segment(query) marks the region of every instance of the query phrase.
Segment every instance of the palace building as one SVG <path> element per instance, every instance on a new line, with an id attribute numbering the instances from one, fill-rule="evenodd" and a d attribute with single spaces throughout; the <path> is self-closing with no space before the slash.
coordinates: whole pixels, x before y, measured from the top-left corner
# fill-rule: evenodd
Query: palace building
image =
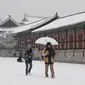
<path id="1" fill-rule="evenodd" d="M 9 18 L 0 24 L 1 27 L 2 25 L 2 28 L 7 27 L 8 27 L 8 28 L 13 26 L 14 27 L 13 30 L 14 36 L 17 40 L 17 44 L 15 49 L 18 50 L 22 50 L 22 51 L 26 49 L 26 47 L 30 44 L 32 46 L 34 53 L 34 54 L 36 58 L 40 58 L 42 56 L 39 53 L 39 51 L 43 49 L 43 45 L 41 45 L 35 44 L 35 42 L 38 38 L 47 36 L 50 37 L 55 38 L 58 43 L 60 45 L 56 46 L 57 54 L 56 60 L 62 62 L 68 62 L 81 63 L 85 63 L 85 12 L 81 12 L 79 13 L 78 13 L 62 17 L 59 17 L 57 14 L 57 12 L 54 16 L 50 17 L 44 17 L 30 16 L 26 14 L 25 14 L 23 19 L 19 24 L 15 21 L 13 19 L 12 20 L 10 15 Z M 10 24 L 8 26 L 8 23 L 12 23 Z"/>
<path id="2" fill-rule="evenodd" d="M 62 17 L 50 17 L 46 19 L 46 20 L 35 25 L 31 26 L 31 28 L 28 28 L 30 29 L 23 32 L 20 32 L 17 37 L 18 39 L 18 43 L 17 47 L 20 49 L 25 49 L 29 43 L 30 44 L 33 48 L 37 48 L 42 49 L 43 47 L 43 46 L 36 44 L 35 45 L 35 40 L 36 40 L 41 37 L 48 36 L 56 39 L 59 44 L 57 47 L 57 61 L 75 62 L 79 63 L 80 61 L 81 63 L 85 62 L 85 12 L 80 12 L 82 13 L 78 13 Z"/>
<path id="3" fill-rule="evenodd" d="M 28 44 L 32 45 L 33 48 L 35 48 L 37 46 L 34 44 L 35 40 L 36 40 L 34 35 L 32 35 L 32 30 L 38 29 L 39 28 L 46 25 L 47 24 L 51 23 L 52 21 L 54 21 L 55 19 L 57 19 L 57 15 L 55 15 L 51 17 L 44 17 L 43 19 L 42 17 L 30 17 L 31 20 L 33 20 L 33 21 L 30 23 L 29 22 L 26 22 L 27 24 L 25 24 L 25 25 L 15 28 L 14 32 L 17 39 L 18 40 L 17 47 L 18 49 L 25 49 L 27 47 Z M 25 17 L 26 19 L 25 20 L 27 21 L 27 18 Z M 27 17 L 29 17 L 28 15 Z M 36 21 L 36 20 L 38 20 Z M 18 29 L 16 30 L 16 29 Z M 28 19 L 29 19 L 29 18 Z M 34 19 L 34 20 L 33 19 Z M 44 36 L 44 35 L 43 35 Z M 39 36 L 38 36 L 39 37 Z"/>
<path id="4" fill-rule="evenodd" d="M 30 29 L 31 34 L 30 35 L 26 33 L 26 34 L 25 36 L 25 31 L 23 32 L 22 30 L 20 33 L 21 35 L 26 37 L 26 36 L 30 38 L 26 38 L 30 41 L 38 39 L 36 38 L 47 36 L 55 38 L 59 44 L 57 49 L 62 50 L 66 50 L 75 49 L 73 50 L 80 49 L 84 49 L 85 47 L 85 41 L 84 43 L 85 39 L 84 41 L 85 37 L 84 39 L 85 35 L 84 36 L 85 32 L 84 34 L 85 26 L 85 25 L 84 21 L 85 23 L 84 16 L 85 18 L 85 13 L 78 13 L 80 14 L 75 14 L 63 17 L 57 18 L 59 19 L 54 19 L 53 21 L 48 23 L 49 24 L 43 25 L 44 24 L 48 22 L 48 20 L 55 18 L 56 17 L 51 18 L 47 18 L 47 19 L 41 22 L 35 23 L 35 25 L 32 23 L 31 27 L 29 28 L 30 23 L 29 25 L 26 25 L 29 29 L 26 30 L 26 32 Z M 31 46 L 35 47 L 37 46 L 33 44 L 35 43 L 33 42 L 29 43 L 34 45 Z M 24 32 L 24 36 L 23 34 Z"/>

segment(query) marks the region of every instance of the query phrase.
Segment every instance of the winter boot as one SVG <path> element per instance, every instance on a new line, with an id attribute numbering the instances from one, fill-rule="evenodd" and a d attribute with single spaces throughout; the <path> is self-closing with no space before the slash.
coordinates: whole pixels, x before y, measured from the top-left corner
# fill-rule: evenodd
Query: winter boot
<path id="1" fill-rule="evenodd" d="M 28 69 L 26 72 L 26 75 L 28 75 Z"/>
<path id="2" fill-rule="evenodd" d="M 27 75 L 28 75 L 27 71 L 26 74 Z"/>
<path id="3" fill-rule="evenodd" d="M 55 76 L 55 74 L 52 74 L 51 77 L 54 78 Z"/>
<path id="4" fill-rule="evenodd" d="M 45 76 L 48 77 L 48 74 L 46 72 Z"/>

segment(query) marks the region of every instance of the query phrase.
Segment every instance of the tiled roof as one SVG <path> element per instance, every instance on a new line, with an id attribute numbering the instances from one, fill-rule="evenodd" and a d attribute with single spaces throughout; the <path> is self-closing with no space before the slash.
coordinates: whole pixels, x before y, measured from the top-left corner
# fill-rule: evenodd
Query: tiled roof
<path id="1" fill-rule="evenodd" d="M 6 23 L 6 22 L 10 20 L 11 21 L 17 25 L 18 27 L 19 25 L 19 23 L 14 20 L 11 16 L 12 15 L 8 15 L 10 16 L 3 19 L 1 19 L 0 26 L 1 26 Z"/>
<path id="2" fill-rule="evenodd" d="M 36 32 L 48 30 L 55 29 L 65 26 L 72 25 L 77 23 L 84 22 L 85 20 L 85 12 L 80 12 L 82 13 L 73 14 L 68 16 L 62 17 L 61 17 L 58 19 L 57 19 L 50 23 L 44 26 L 39 28 L 39 29 L 34 30 L 31 32 Z"/>
<path id="3" fill-rule="evenodd" d="M 23 20 L 20 22 L 23 24 L 29 24 L 37 22 L 45 19 L 49 17 L 43 17 L 33 16 L 27 15 L 25 12 Z"/>

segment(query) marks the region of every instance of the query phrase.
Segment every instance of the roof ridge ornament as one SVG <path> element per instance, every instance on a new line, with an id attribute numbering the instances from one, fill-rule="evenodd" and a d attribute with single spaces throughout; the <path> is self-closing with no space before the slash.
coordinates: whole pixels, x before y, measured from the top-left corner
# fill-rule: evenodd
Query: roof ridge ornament
<path id="1" fill-rule="evenodd" d="M 11 15 L 8 16 L 11 17 Z"/>
<path id="2" fill-rule="evenodd" d="M 59 17 L 57 11 L 55 15 L 58 20 Z"/>

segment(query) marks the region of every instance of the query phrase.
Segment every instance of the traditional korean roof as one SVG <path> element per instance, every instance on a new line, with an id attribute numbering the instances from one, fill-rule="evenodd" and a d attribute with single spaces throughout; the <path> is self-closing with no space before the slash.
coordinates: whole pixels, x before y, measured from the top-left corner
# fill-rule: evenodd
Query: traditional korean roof
<path id="1" fill-rule="evenodd" d="M 31 27 L 37 24 L 45 21 L 46 20 L 48 19 L 46 18 L 47 19 L 43 19 L 29 24 L 25 25 L 24 25 L 17 27 L 13 28 L 13 32 L 14 34 L 22 32 L 27 31 L 33 28 Z"/>
<path id="2" fill-rule="evenodd" d="M 55 18 L 56 20 L 56 16 L 52 16 L 52 17 L 45 18 L 38 21 L 35 21 L 31 23 L 23 25 L 21 25 L 17 27 L 9 28 L 11 27 L 1 29 L 3 28 L 0 28 L 1 33 L 2 32 L 5 32 L 10 31 L 14 33 L 12 34 L 16 34 L 28 31 L 30 30 L 31 32 L 31 30 L 39 28 L 41 25 L 41 27 L 48 23 L 52 22 Z"/>
<path id="3" fill-rule="evenodd" d="M 13 33 L 15 34 L 28 31 L 28 30 L 33 31 L 31 30 L 36 29 L 45 25 L 46 24 L 51 22 L 57 18 L 58 18 L 57 15 L 58 14 L 55 15 L 51 17 L 49 17 L 36 21 L 33 22 L 22 26 L 17 27 L 13 29 Z"/>
<path id="4" fill-rule="evenodd" d="M 27 15 L 25 12 L 24 17 L 20 24 L 25 25 L 25 24 L 29 24 L 33 23 L 38 22 L 47 18 L 49 17 L 45 17 L 33 16 Z"/>
<path id="5" fill-rule="evenodd" d="M 56 13 L 54 16 L 50 17 L 46 20 L 37 24 L 33 26 L 32 25 L 32 30 L 35 30 L 48 24 L 59 18 L 58 14 Z"/>
<path id="6" fill-rule="evenodd" d="M 38 32 L 42 31 L 55 29 L 66 26 L 75 24 L 83 22 L 85 22 L 85 12 L 80 12 L 82 13 L 78 13 L 70 15 L 63 17 L 59 17 L 61 18 L 57 19 L 50 23 L 37 29 L 32 31 L 33 32 Z"/>
<path id="7" fill-rule="evenodd" d="M 9 17 L 4 20 L 1 20 L 0 26 L 1 28 L 5 28 L 16 27 L 20 25 L 9 15 Z"/>
<path id="8" fill-rule="evenodd" d="M 41 27 L 48 23 L 52 22 L 53 20 L 57 18 L 56 15 L 51 17 L 45 18 L 40 20 L 26 25 L 18 27 L 13 29 L 13 33 L 16 34 L 16 33 L 25 32 L 29 30 L 32 31 L 30 30 L 37 29 L 39 27 Z"/>

